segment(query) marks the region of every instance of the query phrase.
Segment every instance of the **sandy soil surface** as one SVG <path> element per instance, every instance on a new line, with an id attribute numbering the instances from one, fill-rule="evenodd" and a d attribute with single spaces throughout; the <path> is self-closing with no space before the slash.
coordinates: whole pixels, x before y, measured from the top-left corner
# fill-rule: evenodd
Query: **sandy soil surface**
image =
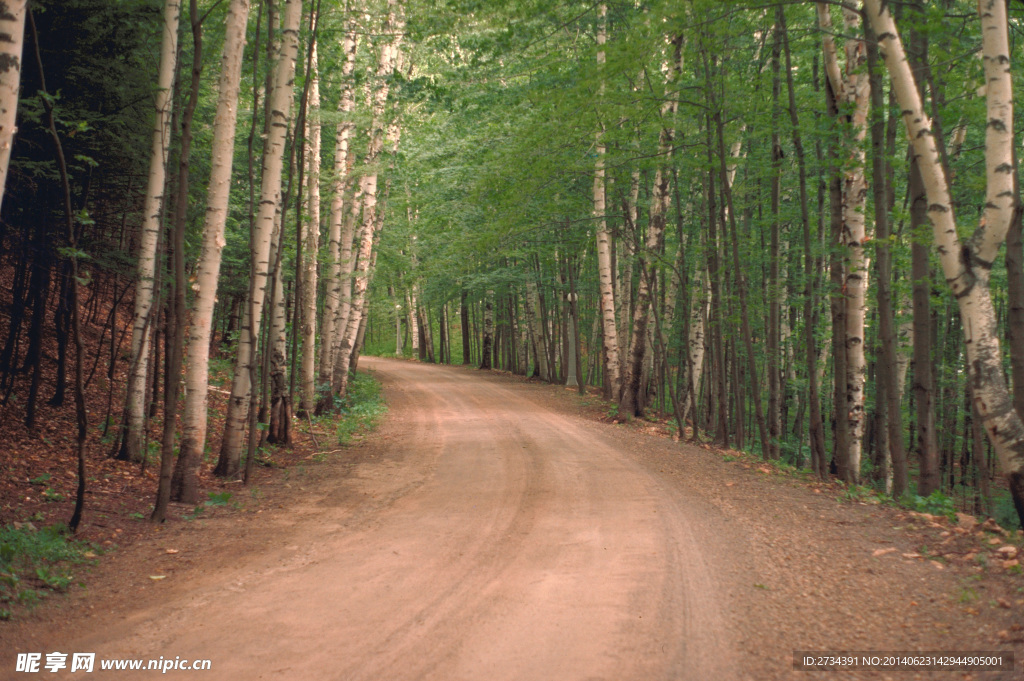
<path id="1" fill-rule="evenodd" d="M 877 506 L 837 503 L 835 495 L 716 454 L 589 418 L 578 401 L 559 388 L 463 369 L 365 357 L 362 364 L 383 381 L 390 412 L 379 433 L 331 463 L 291 476 L 249 512 L 226 513 L 189 527 L 158 533 L 111 561 L 96 585 L 20 627 L 0 632 L 0 678 L 50 678 L 50 674 L 14 674 L 14 652 L 96 652 L 98 658 L 211 660 L 210 671 L 67 673 L 56 678 L 201 679 L 583 681 L 874 678 L 1021 678 L 1020 661 L 1015 672 L 795 672 L 793 651 L 1014 651 L 1022 660 L 1020 578 L 991 580 L 973 563 L 921 558 L 922 532 L 940 544 L 950 528 L 913 526 L 907 515 Z"/>

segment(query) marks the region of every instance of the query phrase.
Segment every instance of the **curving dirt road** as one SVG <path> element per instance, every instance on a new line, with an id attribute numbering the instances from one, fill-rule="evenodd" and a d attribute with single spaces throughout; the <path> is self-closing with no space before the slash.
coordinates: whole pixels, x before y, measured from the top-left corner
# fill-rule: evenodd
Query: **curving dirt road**
<path id="1" fill-rule="evenodd" d="M 793 649 L 880 650 L 983 646 L 992 634 L 989 623 L 954 631 L 958 614 L 939 594 L 956 584 L 928 565 L 888 563 L 870 553 L 879 542 L 900 543 L 888 521 L 810 493 L 736 471 L 708 452 L 636 435 L 556 407 L 552 389 L 464 370 L 365 357 L 362 363 L 384 381 L 391 414 L 361 463 L 309 486 L 295 505 L 260 517 L 261 529 L 239 522 L 246 534 L 211 566 L 167 570 L 168 580 L 152 583 L 133 575 L 146 595 L 130 610 L 101 614 L 83 625 L 92 633 L 51 642 L 50 650 L 95 651 L 99 657 L 211 659 L 211 672 L 68 674 L 67 678 L 186 678 L 209 679 L 558 681 L 823 677 L 791 670 Z"/>

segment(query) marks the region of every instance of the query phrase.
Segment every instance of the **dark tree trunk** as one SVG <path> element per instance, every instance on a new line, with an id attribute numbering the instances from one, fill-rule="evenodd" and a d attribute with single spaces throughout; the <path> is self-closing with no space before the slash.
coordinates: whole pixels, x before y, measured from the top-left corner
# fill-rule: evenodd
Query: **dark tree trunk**
<path id="1" fill-rule="evenodd" d="M 470 325 L 468 303 L 468 293 L 464 289 L 461 293 L 460 304 L 460 317 L 462 341 L 462 352 L 463 356 L 462 363 L 464 365 L 472 364 L 470 342 Z"/>
<path id="2" fill-rule="evenodd" d="M 813 254 L 806 175 L 806 163 L 796 105 L 791 56 L 783 8 L 780 4 L 776 9 L 776 25 L 781 34 L 785 58 L 785 68 L 788 96 L 788 106 L 792 135 L 799 174 L 800 204 L 804 251 L 804 273 L 805 277 L 804 302 L 805 354 L 808 385 L 809 419 L 809 436 L 812 464 L 812 468 L 819 477 L 824 477 L 825 440 L 820 407 L 819 387 L 817 381 L 817 351 L 814 336 L 816 299 L 814 283 L 816 259 Z"/>

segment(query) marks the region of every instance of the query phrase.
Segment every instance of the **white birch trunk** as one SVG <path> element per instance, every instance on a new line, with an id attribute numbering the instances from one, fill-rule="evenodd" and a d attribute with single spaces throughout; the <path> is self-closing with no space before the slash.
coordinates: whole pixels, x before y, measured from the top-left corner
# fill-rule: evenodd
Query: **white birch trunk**
<path id="1" fill-rule="evenodd" d="M 25 21 L 27 10 L 27 0 L 7 0 L 0 5 L 0 204 L 3 198 L 7 174 L 16 128 L 16 115 L 19 96 Z"/>
<path id="2" fill-rule="evenodd" d="M 165 0 L 160 58 L 155 99 L 155 118 L 150 155 L 150 165 L 140 238 L 138 256 L 131 349 L 131 359 L 126 400 L 127 422 L 124 444 L 123 457 L 137 462 L 144 456 L 143 443 L 146 419 L 145 399 L 147 386 L 148 360 L 153 323 L 151 316 L 154 294 L 154 280 L 167 164 L 171 135 L 172 92 L 177 50 L 178 27 L 180 15 L 180 0 Z"/>
<path id="3" fill-rule="evenodd" d="M 843 100 L 850 111 L 853 130 L 851 158 L 844 173 L 842 188 L 843 229 L 842 236 L 847 262 L 844 286 L 846 330 L 844 342 L 847 355 L 846 388 L 849 430 L 849 451 L 845 453 L 849 482 L 859 482 L 865 424 L 864 398 L 867 365 L 864 350 L 864 339 L 869 261 L 864 252 L 864 244 L 868 239 L 865 220 L 867 189 L 865 174 L 866 157 L 863 144 L 866 136 L 870 97 L 869 79 L 864 67 L 866 60 L 866 46 L 863 40 L 854 38 L 860 31 L 860 14 L 848 8 L 843 9 L 845 41 L 845 80 L 841 74 L 836 48 L 831 36 L 832 26 L 828 5 L 817 3 L 819 22 L 822 29 L 825 68 L 837 100 Z"/>
<path id="4" fill-rule="evenodd" d="M 249 0 L 232 0 L 228 11 L 220 77 L 217 111 L 214 121 L 212 148 L 212 161 L 203 231 L 202 248 L 194 286 L 195 296 L 192 308 L 188 352 L 185 365 L 185 397 L 182 419 L 182 439 L 179 460 L 194 470 L 205 448 L 208 421 L 207 415 L 209 368 L 209 349 L 223 249 L 225 245 L 225 228 L 230 191 L 240 80 L 249 10 Z M 182 499 L 192 504 L 195 499 Z"/>
<path id="5" fill-rule="evenodd" d="M 305 138 L 307 143 L 305 155 L 308 162 L 308 172 L 304 179 L 307 183 L 307 215 L 304 221 L 302 295 L 302 353 L 299 409 L 303 412 L 312 410 L 315 404 L 317 321 L 318 260 L 320 225 L 320 165 L 321 143 L 320 99 L 317 50 L 315 42 L 312 47 L 309 98 L 307 109 Z"/>
<path id="6" fill-rule="evenodd" d="M 271 268 L 270 277 L 271 292 L 268 310 L 269 316 L 269 378 L 271 390 L 269 425 L 267 433 L 267 441 L 273 444 L 290 444 L 291 440 L 290 428 L 291 408 L 287 380 L 287 313 L 284 291 L 281 252 L 285 230 L 281 210 L 281 193 L 277 198 L 278 208 L 275 220 L 275 231 L 272 237 L 268 262 Z"/>
<path id="7" fill-rule="evenodd" d="M 1006 3 L 999 0 L 979 0 L 987 110 L 986 141 L 987 200 L 979 228 L 967 243 L 959 241 L 949 186 L 931 129 L 931 121 L 924 108 L 893 19 L 880 0 L 866 0 L 867 15 L 874 26 L 924 182 L 935 243 L 947 282 L 958 302 L 964 333 L 974 403 L 1008 480 L 1019 515 L 1024 516 L 1024 425 L 1016 412 L 1002 371 L 1002 356 L 989 284 L 991 267 L 1006 236 L 1015 206 L 1013 151 L 1013 107 Z"/>
<path id="8" fill-rule="evenodd" d="M 408 322 L 410 333 L 410 339 L 413 355 L 417 357 L 420 345 L 420 341 L 418 311 L 418 287 L 414 282 L 408 294 Z"/>
<path id="9" fill-rule="evenodd" d="M 909 368 L 911 361 L 911 354 L 909 349 L 913 344 L 913 321 L 912 317 L 908 315 L 904 321 L 900 325 L 897 331 L 897 346 L 898 350 L 897 361 L 897 380 L 896 384 L 897 396 L 897 400 L 901 402 L 903 397 Z M 905 300 L 904 309 L 911 304 Z"/>
<path id="10" fill-rule="evenodd" d="M 349 23 L 342 44 L 342 50 L 345 56 L 341 77 L 342 86 L 339 107 L 341 119 L 337 126 L 329 228 L 329 242 L 330 280 L 326 288 L 323 328 L 321 332 L 322 344 L 319 372 L 320 389 L 326 403 L 318 408 L 318 413 L 323 413 L 324 409 L 333 402 L 330 387 L 333 372 L 335 351 L 340 342 L 338 330 L 345 263 L 351 256 L 351 231 L 347 239 L 348 255 L 343 255 L 343 225 L 345 221 L 345 197 L 351 183 L 350 172 L 350 140 L 354 126 L 351 116 L 354 109 L 354 95 L 353 76 L 358 43 L 354 25 Z"/>
<path id="11" fill-rule="evenodd" d="M 609 397 L 618 400 L 621 390 L 620 354 L 615 313 L 614 276 L 612 269 L 612 242 L 607 217 L 604 156 L 607 151 L 603 142 L 603 130 L 596 134 L 596 156 L 593 189 L 593 214 L 597 222 L 596 235 L 602 329 L 603 358 Z M 598 70 L 603 69 L 606 59 L 604 47 L 607 39 L 606 26 L 607 5 L 601 4 L 599 8 L 599 24 L 597 38 L 599 50 L 597 54 Z M 603 96 L 605 86 L 603 79 L 599 90 Z"/>
<path id="12" fill-rule="evenodd" d="M 373 116 L 371 125 L 369 145 L 364 163 L 366 170 L 360 181 L 362 196 L 362 231 L 350 305 L 350 311 L 335 368 L 335 384 L 337 394 L 343 396 L 347 389 L 349 369 L 356 346 L 359 329 L 363 319 L 364 302 L 368 285 L 377 223 L 377 193 L 378 177 L 376 164 L 383 147 L 386 132 L 384 118 L 389 90 L 389 79 L 394 70 L 404 28 L 401 15 L 402 7 L 400 0 L 389 0 L 389 14 L 383 32 L 394 34 L 393 40 L 382 44 L 376 75 L 376 89 L 373 95 Z"/>
<path id="13" fill-rule="evenodd" d="M 698 265 L 692 283 L 693 298 L 690 310 L 687 350 L 689 380 L 693 389 L 687 390 L 682 409 L 682 417 L 685 423 L 694 404 L 695 400 L 699 398 L 706 346 L 705 331 L 705 324 L 709 314 L 711 298 L 710 279 L 703 265 Z"/>
<path id="14" fill-rule="evenodd" d="M 270 117 L 263 155 L 262 182 L 252 253 L 253 278 L 250 301 L 251 317 L 248 331 L 240 334 L 231 393 L 226 414 L 224 436 L 217 468 L 218 475 L 231 476 L 237 473 L 248 408 L 250 386 L 249 373 L 254 357 L 259 332 L 268 276 L 273 266 L 269 260 L 270 248 L 281 191 L 281 180 L 286 138 L 289 125 L 302 7 L 300 0 L 287 0 L 283 13 L 283 26 L 278 56 L 274 69 L 272 92 L 268 108 Z"/>

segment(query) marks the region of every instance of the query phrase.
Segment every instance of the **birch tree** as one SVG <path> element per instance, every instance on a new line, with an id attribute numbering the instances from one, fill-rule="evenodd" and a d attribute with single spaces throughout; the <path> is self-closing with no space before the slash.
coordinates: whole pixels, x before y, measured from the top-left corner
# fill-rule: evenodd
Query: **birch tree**
<path id="1" fill-rule="evenodd" d="M 619 359 L 619 348 L 615 314 L 614 279 L 612 269 L 612 241 L 606 214 L 606 198 L 604 157 L 606 150 L 603 140 L 603 130 L 599 129 L 596 135 L 595 151 L 596 155 L 593 188 L 593 213 L 597 223 L 596 237 L 600 303 L 602 322 L 603 359 L 606 375 L 606 398 L 618 399 L 621 392 L 621 381 Z M 607 4 L 601 4 L 598 9 L 597 62 L 599 71 L 603 70 L 606 61 L 605 46 L 607 38 Z M 603 97 L 605 85 L 603 75 L 599 88 L 599 97 Z"/>
<path id="2" fill-rule="evenodd" d="M 215 473 L 224 477 L 233 476 L 238 472 L 250 392 L 250 369 L 254 359 L 268 277 L 272 264 L 269 257 L 277 210 L 281 195 L 281 182 L 286 138 L 289 125 L 302 10 L 301 0 L 287 0 L 283 12 L 283 28 L 273 72 L 273 83 L 268 106 L 269 118 L 263 155 L 260 200 L 252 246 L 253 279 L 250 286 L 249 311 L 249 324 L 241 330 L 235 363 L 233 384 L 225 421 L 224 436 Z"/>
<path id="3" fill-rule="evenodd" d="M 146 417 L 145 402 L 151 332 L 153 324 L 151 313 L 154 297 L 154 280 L 157 262 L 157 247 L 161 225 L 167 162 L 171 136 L 172 89 L 177 52 L 178 27 L 180 16 L 180 0 L 166 0 L 164 4 L 160 58 L 155 99 L 155 118 L 150 155 L 150 164 L 138 253 L 134 310 L 132 329 L 131 359 L 126 400 L 126 429 L 119 458 L 136 461 L 144 456 L 143 446 Z"/>
<path id="4" fill-rule="evenodd" d="M 389 80 L 394 71 L 404 29 L 401 0 L 388 0 L 389 13 L 384 26 L 384 34 L 393 34 L 392 40 L 384 42 L 380 48 L 372 106 L 372 119 L 369 144 L 364 161 L 366 170 L 360 180 L 362 199 L 361 212 L 362 228 L 352 294 L 351 310 L 335 367 L 336 391 L 339 395 L 344 395 L 347 389 L 349 368 L 357 345 L 357 338 L 363 319 L 363 309 L 369 280 L 370 268 L 377 222 L 377 197 L 378 171 L 376 165 L 384 144 L 386 132 L 384 118 L 390 85 Z"/>
<path id="5" fill-rule="evenodd" d="M 339 102 L 340 119 L 337 125 L 328 237 L 328 252 L 330 275 L 326 290 L 321 338 L 321 355 L 318 376 L 320 394 L 316 408 L 317 415 L 326 413 L 333 403 L 331 388 L 336 347 L 339 343 L 340 309 L 345 269 L 351 272 L 351 267 L 346 268 L 347 261 L 351 258 L 351 234 L 343 235 L 343 227 L 346 222 L 345 210 L 346 206 L 345 198 L 351 183 L 350 139 L 355 126 L 351 118 L 354 107 L 354 91 L 353 75 L 358 44 L 354 21 L 349 17 L 342 43 L 344 61 L 341 72 L 341 96 Z M 347 243 L 348 255 L 344 254 L 343 243 Z"/>
<path id="6" fill-rule="evenodd" d="M 981 24 L 987 119 L 985 130 L 986 200 L 980 223 L 971 238 L 962 242 L 958 235 L 949 184 L 932 131 L 933 124 L 925 109 L 893 18 L 881 0 L 866 0 L 867 13 L 880 43 L 881 52 L 892 81 L 909 138 L 918 161 L 928 200 L 928 214 L 933 226 L 933 237 L 946 281 L 958 304 L 967 351 L 968 376 L 975 406 L 1008 481 L 1018 514 L 1024 520 L 1024 424 L 1016 411 L 1003 373 L 1000 343 L 996 328 L 996 316 L 989 287 L 992 264 L 1005 240 L 1016 205 L 1015 172 L 1013 161 L 1013 106 L 1006 2 L 999 0 L 979 0 L 978 8 Z"/>
<path id="7" fill-rule="evenodd" d="M 0 4 L 0 202 L 2 202 L 6 181 L 8 167 L 16 129 L 16 117 L 19 95 L 25 22 L 28 0 L 7 0 Z"/>
<path id="8" fill-rule="evenodd" d="M 173 496 L 180 501 L 193 504 L 197 499 L 195 473 L 205 447 L 208 421 L 209 353 L 213 314 L 217 295 L 230 191 L 240 82 L 249 10 L 249 0 L 232 0 L 228 10 L 218 89 L 218 104 L 213 126 L 212 165 L 208 189 L 201 250 L 194 289 L 185 380 L 186 394 L 182 417 L 182 442 L 174 476 Z"/>
<path id="9" fill-rule="evenodd" d="M 848 451 L 838 452 L 840 475 L 848 482 L 858 483 L 865 425 L 864 392 L 867 365 L 864 350 L 864 339 L 868 262 L 864 252 L 864 244 L 867 240 L 865 215 L 867 192 L 865 173 L 866 158 L 863 144 L 866 137 L 870 95 L 869 78 L 864 66 L 867 56 L 866 45 L 862 37 L 856 37 L 860 29 L 860 14 L 849 7 L 843 7 L 845 74 L 840 68 L 836 47 L 832 38 L 833 29 L 828 4 L 818 2 L 817 7 L 823 42 L 825 71 L 837 100 L 844 102 L 852 131 L 850 158 L 842 175 L 842 243 L 846 250 L 846 266 L 843 284 L 845 312 L 845 340 L 846 368 L 845 377 L 836 377 L 837 384 L 845 380 L 845 408 L 849 428 Z"/>
<path id="10" fill-rule="evenodd" d="M 622 391 L 619 400 L 619 415 L 628 419 L 640 415 L 642 401 L 639 394 L 642 389 L 642 371 L 647 343 L 647 323 L 650 312 L 651 296 L 656 284 L 656 272 L 654 258 L 663 243 L 666 217 L 671 203 L 671 169 L 669 163 L 671 159 L 675 136 L 675 117 L 678 107 L 677 99 L 671 98 L 661 106 L 661 128 L 659 133 L 658 154 L 662 161 L 655 172 L 647 234 L 644 247 L 640 254 L 641 277 L 639 281 L 633 318 L 633 331 L 630 341 L 628 359 L 622 381 Z M 669 41 L 669 47 L 672 51 L 666 70 L 666 90 L 675 83 L 681 70 L 682 48 L 682 36 Z"/>
<path id="11" fill-rule="evenodd" d="M 317 47 L 315 43 L 311 46 L 310 69 L 310 84 L 308 108 L 306 119 L 306 157 L 308 164 L 306 206 L 306 218 L 303 222 L 304 230 L 302 289 L 301 301 L 302 307 L 302 350 L 300 411 L 305 412 L 314 409 L 316 370 L 315 356 L 317 341 L 317 259 L 319 248 L 320 218 L 320 164 L 321 142 L 320 98 Z"/>

